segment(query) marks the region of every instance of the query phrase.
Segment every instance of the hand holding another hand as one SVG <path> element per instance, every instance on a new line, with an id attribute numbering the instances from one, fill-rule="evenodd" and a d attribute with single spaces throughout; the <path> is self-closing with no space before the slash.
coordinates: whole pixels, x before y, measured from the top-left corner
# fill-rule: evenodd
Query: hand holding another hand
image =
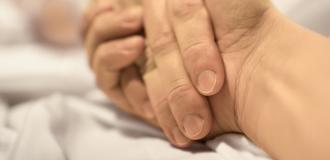
<path id="1" fill-rule="evenodd" d="M 330 159 L 328 154 L 330 129 L 328 122 L 329 118 L 330 71 L 329 59 L 330 43 L 328 39 L 323 37 L 293 23 L 275 9 L 269 0 L 143 0 L 143 15 L 141 10 L 128 15 L 123 12 L 107 12 L 109 8 L 103 9 L 99 12 L 91 12 L 87 15 L 98 15 L 91 20 L 87 20 L 92 27 L 87 27 L 86 45 L 89 52 L 92 68 L 96 73 L 100 88 L 122 109 L 155 124 L 159 125 L 172 143 L 180 147 L 189 146 L 193 140 L 198 140 L 215 136 L 230 132 L 235 132 L 244 134 L 261 147 L 275 159 Z M 146 58 L 147 56 L 146 71 L 143 75 L 144 82 L 135 65 L 139 57 L 147 47 Z M 140 34 L 144 22 L 147 43 L 145 47 L 144 38 Z M 151 117 L 157 117 L 157 121 Z"/>
<path id="2" fill-rule="evenodd" d="M 168 136 L 173 138 L 174 143 L 183 143 L 189 141 L 185 138 L 196 140 L 204 138 L 208 136 L 217 135 L 229 132 L 241 132 L 239 119 L 241 115 L 239 108 L 235 105 L 237 99 L 236 92 L 240 75 L 244 64 L 250 55 L 256 54 L 263 41 L 272 27 L 275 14 L 270 2 L 262 0 L 246 0 L 242 1 L 222 0 L 160 0 L 156 1 L 144 0 L 145 25 L 149 50 L 149 59 L 155 68 L 144 76 L 151 102 L 157 115 L 163 114 L 167 121 L 158 121 Z M 176 126 L 182 133 L 177 133 Z M 207 87 L 212 91 L 205 92 Z M 212 90 L 212 86 L 214 81 L 216 82 Z"/>
<path id="3" fill-rule="evenodd" d="M 259 40 L 263 35 L 265 22 L 269 19 L 267 12 L 271 5 L 265 1 L 247 0 L 243 2 L 220 0 L 199 0 L 189 1 L 163 0 L 155 1 L 147 0 L 143 1 L 144 14 L 139 6 L 123 5 L 133 1 L 101 0 L 92 4 L 86 15 L 85 42 L 93 69 L 96 73 L 99 86 L 118 106 L 124 110 L 154 123 L 153 116 L 157 117 L 157 123 L 163 130 L 172 143 L 182 147 L 190 144 L 192 140 L 198 140 L 210 136 L 227 132 L 241 132 L 237 119 L 237 111 L 235 107 L 235 90 L 238 75 L 245 60 L 259 44 Z M 144 38 L 140 35 L 142 28 L 142 18 L 144 20 L 148 41 L 147 45 L 149 62 L 148 71 L 144 76 L 147 92 L 142 81 L 135 63 L 144 52 Z"/>
<path id="4" fill-rule="evenodd" d="M 207 127 L 212 127 L 207 136 L 219 135 L 230 132 L 243 133 L 275 159 L 329 159 L 330 155 L 328 151 L 330 129 L 329 125 L 330 101 L 328 97 L 330 93 L 330 69 L 329 60 L 330 40 L 294 23 L 277 11 L 272 5 L 270 1 L 264 0 L 160 0 L 156 2 L 151 0 L 144 0 L 145 24 L 150 55 L 148 63 L 156 67 L 144 76 L 147 88 L 152 105 L 157 114 L 163 113 L 164 107 L 154 102 L 164 102 L 158 98 L 163 96 L 165 100 L 173 100 L 169 104 L 170 110 L 184 138 L 173 136 L 177 143 L 183 143 L 185 138 L 196 140 L 203 137 Z M 194 75 L 188 71 L 199 71 L 201 66 L 216 63 L 223 65 L 225 78 L 223 87 L 215 94 L 208 95 L 209 109 L 213 119 L 207 119 L 208 111 L 203 100 L 191 90 L 185 89 L 191 87 L 186 79 L 188 73 L 192 82 L 194 82 Z M 186 115 L 195 115 L 199 112 L 205 123 L 190 120 L 194 131 L 201 131 L 196 129 L 203 124 L 202 134 L 196 137 L 191 137 L 183 122 Z M 212 41 L 209 41 L 210 36 L 214 41 L 223 61 L 208 57 L 215 54 Z M 153 97 L 154 93 L 161 93 L 160 96 Z M 165 86 L 166 90 L 160 90 L 160 86 Z M 198 89 L 198 84 L 192 83 Z M 185 65 L 187 74 L 183 69 Z M 197 68 L 189 70 L 192 66 Z M 207 27 L 210 22 L 212 27 Z M 197 24 L 196 20 L 201 20 Z M 186 106 L 190 102 L 190 106 Z"/>

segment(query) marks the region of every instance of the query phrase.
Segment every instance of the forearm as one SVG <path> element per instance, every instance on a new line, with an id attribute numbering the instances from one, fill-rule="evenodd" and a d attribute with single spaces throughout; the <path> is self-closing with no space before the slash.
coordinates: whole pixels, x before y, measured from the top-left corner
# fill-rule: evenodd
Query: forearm
<path id="1" fill-rule="evenodd" d="M 276 159 L 330 159 L 330 154 L 328 151 L 330 147 L 330 127 L 329 123 L 330 119 L 330 83 L 330 41 L 323 37 L 299 27 L 285 20 L 268 36 L 264 46 L 258 48 L 257 54 L 251 56 L 246 63 L 239 82 L 237 106 L 240 126 L 244 133 L 269 153 Z"/>

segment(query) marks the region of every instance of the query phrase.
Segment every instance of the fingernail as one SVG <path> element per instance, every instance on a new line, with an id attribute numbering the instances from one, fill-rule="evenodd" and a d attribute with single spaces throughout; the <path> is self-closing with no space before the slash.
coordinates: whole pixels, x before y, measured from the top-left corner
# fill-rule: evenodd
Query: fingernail
<path id="1" fill-rule="evenodd" d="M 203 93 L 205 94 L 209 94 L 209 93 L 213 92 L 214 89 L 216 85 L 217 81 L 216 77 L 216 73 L 215 72 L 210 70 L 206 70 L 206 71 L 201 72 L 198 77 L 198 90 Z"/>
<path id="2" fill-rule="evenodd" d="M 182 134 L 178 127 L 175 127 L 172 131 L 172 133 L 174 140 L 176 144 L 176 145 L 184 147 L 182 146 L 184 146 L 188 145 L 190 142 L 190 140 Z"/>
<path id="3" fill-rule="evenodd" d="M 202 131 L 204 126 L 204 121 L 200 116 L 195 114 L 191 114 L 186 116 L 183 121 L 183 125 L 185 132 L 186 135 L 190 138 L 194 138 L 199 135 Z"/>

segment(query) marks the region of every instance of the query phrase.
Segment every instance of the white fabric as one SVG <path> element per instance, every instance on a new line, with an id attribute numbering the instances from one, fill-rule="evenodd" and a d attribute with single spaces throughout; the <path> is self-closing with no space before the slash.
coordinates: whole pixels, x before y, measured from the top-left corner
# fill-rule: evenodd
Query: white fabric
<path id="1" fill-rule="evenodd" d="M 32 39 L 32 35 L 30 34 L 29 29 L 30 29 L 27 21 L 27 17 L 21 12 L 19 11 L 17 7 L 12 4 L 14 3 L 10 3 L 10 0 L 0 0 L 0 43 L 7 43 L 7 44 L 20 42 L 30 40 Z"/>
<path id="2" fill-rule="evenodd" d="M 330 1 L 328 0 L 317 0 L 313 1 L 305 0 L 274 0 L 275 5 L 283 11 L 290 18 L 294 21 L 312 30 L 320 33 L 327 36 L 330 36 Z"/>
<path id="3" fill-rule="evenodd" d="M 36 98 L 50 94 L 55 91 L 74 94 L 82 94 L 94 88 L 93 79 L 92 75 L 89 71 L 86 58 L 82 53 L 83 51 L 80 49 L 64 50 L 51 48 L 46 46 L 42 46 L 38 44 L 30 44 L 29 43 L 18 45 L 2 46 L 0 50 L 0 95 L 12 103 Z"/>
<path id="4" fill-rule="evenodd" d="M 265 154 L 256 148 L 242 136 L 234 135 L 226 135 L 214 141 L 209 141 L 209 146 L 214 147 L 215 151 L 205 145 L 200 144 L 196 144 L 188 150 L 181 150 L 171 146 L 161 133 L 160 131 L 149 126 L 138 120 L 118 111 L 109 104 L 104 104 L 98 101 L 88 97 L 84 99 L 60 95 L 54 95 L 47 98 L 17 106 L 15 110 L 10 113 L 8 119 L 9 119 L 8 130 L 20 131 L 16 143 L 8 148 L 10 151 L 8 156 L 12 160 L 62 160 L 66 159 L 75 160 L 88 160 L 92 159 L 105 160 L 111 159 L 130 160 L 199 160 L 228 160 L 232 159 L 261 160 L 265 160 Z"/>
<path id="5" fill-rule="evenodd" d="M 0 102 L 0 160 L 89 160 L 93 159 L 102 160 L 204 160 L 264 160 L 269 159 L 266 154 L 256 147 L 243 136 L 230 134 L 219 137 L 204 144 L 196 144 L 191 148 L 187 150 L 176 149 L 167 142 L 161 132 L 119 111 L 109 103 L 97 92 L 92 92 L 93 86 L 93 79 L 84 60 L 84 56 L 80 54 L 81 50 L 72 50 L 64 51 L 29 43 L 8 46 L 8 42 L 28 40 L 29 35 L 25 30 L 18 27 L 4 27 L 0 26 L 1 43 L 6 45 L 0 45 L 0 94 L 3 98 Z M 295 21 L 325 35 L 330 35 L 330 30 L 327 12 L 330 8 L 329 0 L 317 0 L 312 2 L 305 0 L 275 0 L 276 4 Z M 2 0 L 0 4 L 0 24 L 5 24 L 9 26 L 8 16 L 1 8 L 6 8 Z M 20 18 L 15 17 L 9 18 L 14 22 L 20 22 Z M 19 37 L 18 31 L 25 33 Z M 60 94 L 48 95 L 57 91 Z M 10 105 L 17 102 L 21 104 Z M 6 20 L 1 19 L 2 15 Z"/>

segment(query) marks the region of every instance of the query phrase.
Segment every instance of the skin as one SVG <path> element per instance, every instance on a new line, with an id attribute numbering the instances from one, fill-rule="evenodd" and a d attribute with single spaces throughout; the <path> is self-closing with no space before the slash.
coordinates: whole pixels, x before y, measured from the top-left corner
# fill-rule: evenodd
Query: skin
<path id="1" fill-rule="evenodd" d="M 330 128 L 328 122 L 330 107 L 329 95 L 330 67 L 329 61 L 330 43 L 328 39 L 305 29 L 293 23 L 283 16 L 273 7 L 269 1 L 261 0 L 246 0 L 242 1 L 224 0 L 205 0 L 205 4 L 197 0 L 191 1 L 156 1 L 144 0 L 144 20 L 147 39 L 147 72 L 143 75 L 149 99 L 159 124 L 172 143 L 182 146 L 188 146 L 193 139 L 186 135 L 185 129 L 178 118 L 196 111 L 185 108 L 184 113 L 177 112 L 179 109 L 172 106 L 180 106 L 197 101 L 194 105 L 208 102 L 214 118 L 210 122 L 211 131 L 206 133 L 209 137 L 230 132 L 235 132 L 244 134 L 261 147 L 275 159 L 330 159 L 330 154 L 328 153 Z M 177 104 L 171 106 L 175 101 L 169 102 L 168 95 L 174 82 L 189 84 L 186 78 L 190 76 L 183 68 L 195 54 L 183 55 L 181 49 L 184 43 L 177 33 L 185 32 L 177 28 L 183 25 L 174 19 L 180 19 L 189 24 L 192 20 L 186 17 L 194 17 L 194 20 L 203 19 L 207 22 L 211 21 L 214 40 L 223 60 L 217 63 L 224 65 L 226 76 L 223 87 L 219 92 L 205 100 L 196 98 L 194 92 L 183 92 L 184 94 L 173 94 Z M 195 36 L 206 23 L 197 23 L 201 26 L 187 25 L 193 28 L 194 34 L 190 29 L 192 40 L 186 37 L 186 42 L 192 42 Z M 205 27 L 205 34 L 210 33 L 212 29 Z M 198 64 L 198 59 L 194 58 L 193 64 Z M 160 121 L 167 118 L 167 121 Z M 199 110 L 201 114 L 204 110 Z"/>
<path id="2" fill-rule="evenodd" d="M 219 93 L 208 98 L 214 116 L 213 135 L 219 135 L 230 132 L 236 132 L 244 134 L 262 148 L 274 159 L 288 160 L 295 159 L 329 159 L 330 155 L 328 151 L 330 147 L 329 141 L 330 127 L 329 123 L 330 103 L 328 96 L 330 92 L 330 72 L 329 68 L 330 50 L 330 43 L 328 39 L 295 24 L 282 15 L 273 7 L 269 1 L 261 0 L 247 0 L 243 1 L 223 0 L 204 0 L 209 12 L 218 46 L 223 58 L 226 76 L 224 87 Z M 161 63 L 170 62 L 172 66 L 167 66 L 173 69 L 180 68 L 185 57 L 180 61 L 180 54 L 177 50 L 177 44 L 174 40 L 164 44 L 162 50 L 153 50 L 153 54 L 158 55 L 162 58 L 153 57 L 157 67 L 156 67 L 145 75 L 145 80 L 152 103 L 152 95 L 160 88 L 159 84 L 168 84 L 169 79 L 162 69 Z M 144 1 L 149 3 L 145 9 L 166 13 L 163 5 L 151 4 L 155 1 Z M 156 21 L 156 19 L 166 19 L 166 14 L 154 16 L 145 14 L 146 29 L 155 26 L 148 26 L 148 21 Z M 172 1 L 173 6 L 181 6 L 175 3 L 186 2 L 188 8 L 200 8 L 199 3 L 192 3 L 197 1 Z M 172 14 L 178 17 L 182 15 L 189 15 L 186 10 L 182 9 Z M 152 33 L 147 31 L 147 37 Z M 199 13 L 194 9 L 195 14 Z M 171 11 L 171 5 L 168 10 Z"/>
<path id="3" fill-rule="evenodd" d="M 80 39 L 80 35 L 79 31 L 80 25 L 79 17 L 80 13 L 78 8 L 77 8 L 71 3 L 64 0 L 40 0 L 31 4 L 24 0 L 14 0 L 18 7 L 22 10 L 24 14 L 28 15 L 33 30 L 38 37 L 37 38 L 42 42 L 46 42 L 52 45 L 59 47 L 75 47 L 79 45 Z M 43 4 L 39 6 L 34 4 Z"/>
<path id="4" fill-rule="evenodd" d="M 147 95 L 146 90 L 139 71 L 135 63 L 138 57 L 144 53 L 145 45 L 144 39 L 140 34 L 142 27 L 142 12 L 141 7 L 136 7 L 131 5 L 127 5 L 121 1 L 113 0 L 101 0 L 97 1 L 92 1 L 85 13 L 83 33 L 85 44 L 91 67 L 95 74 L 97 83 L 100 89 L 119 107 L 124 111 L 143 119 L 152 124 L 157 125 L 149 99 Z"/>
<path id="5" fill-rule="evenodd" d="M 169 68 L 164 68 L 169 77 L 173 78 L 174 82 L 169 85 L 162 87 L 162 95 L 152 102 L 149 102 L 149 98 L 146 94 L 146 89 L 141 79 L 142 76 L 136 76 L 134 81 L 131 79 L 122 80 L 122 75 L 126 75 L 126 68 L 130 68 L 142 53 L 141 49 L 145 39 L 139 36 L 141 43 L 130 47 L 132 52 L 136 46 L 136 50 L 127 58 L 128 54 L 122 54 L 120 47 L 115 47 L 113 43 L 121 38 L 140 34 L 142 27 L 142 17 L 141 8 L 135 5 L 138 1 L 134 0 L 117 1 L 115 0 L 94 0 L 91 4 L 85 15 L 85 26 L 83 30 L 86 48 L 93 69 L 96 74 L 98 85 L 106 94 L 109 98 L 125 111 L 141 117 L 151 123 L 161 127 L 173 144 L 181 147 L 189 145 L 192 140 L 201 139 L 208 135 L 212 125 L 212 114 L 206 97 L 200 94 L 211 95 L 217 93 L 223 84 L 224 75 L 221 57 L 215 42 L 208 38 L 203 48 L 207 49 L 211 46 L 208 52 L 208 57 L 201 55 L 196 55 L 194 59 L 199 59 L 202 61 L 196 67 L 188 65 L 192 62 L 186 62 L 187 66 L 180 66 L 180 74 L 168 72 Z M 120 24 L 118 19 L 125 19 L 125 13 L 133 8 L 140 11 L 140 13 L 135 12 L 130 16 L 131 24 Z M 206 70 L 210 70 L 216 74 L 212 76 L 203 74 L 202 78 L 196 78 L 200 73 L 194 72 L 197 70 L 199 72 Z M 192 98 L 184 100 L 177 99 L 178 95 L 184 95 L 189 94 Z M 125 84 L 132 84 L 137 84 L 138 88 L 133 86 L 128 89 L 124 90 Z M 182 45 L 196 44 L 197 42 L 191 42 L 181 41 Z M 129 46 L 117 41 L 116 46 Z M 206 21 L 205 26 L 211 28 L 210 22 Z M 186 52 L 196 52 L 193 47 Z M 189 118 L 192 116 L 197 117 L 197 123 L 201 125 L 196 126 L 196 118 Z M 112 64 L 121 64 L 113 69 Z M 163 111 L 158 110 L 160 105 L 164 107 Z M 173 134 L 180 138 L 174 139 Z M 205 65 L 206 61 L 212 62 Z M 185 36 L 191 33 L 187 33 L 181 36 Z M 212 36 L 210 30 L 208 35 Z M 201 33 L 195 35 L 198 36 L 203 34 Z M 103 49 L 105 48 L 115 48 L 113 49 Z M 202 84 L 198 84 L 200 79 Z M 140 94 L 131 94 L 138 92 Z M 159 35 L 154 36 L 156 39 Z M 165 66 L 169 65 L 164 63 Z"/>
<path id="6" fill-rule="evenodd" d="M 150 98 L 156 114 L 174 115 L 173 117 L 177 122 L 184 121 L 184 115 L 188 113 L 193 115 L 197 110 L 208 116 L 208 111 L 197 107 L 206 104 L 210 104 L 210 110 L 214 117 L 211 122 L 205 121 L 206 125 L 211 125 L 212 129 L 207 132 L 209 137 L 213 135 L 220 135 L 224 133 L 232 132 L 241 133 L 241 129 L 237 120 L 237 110 L 235 104 L 235 88 L 239 73 L 245 60 L 259 44 L 255 39 L 263 36 L 265 29 L 270 27 L 268 22 L 265 26 L 263 22 L 268 20 L 268 15 L 265 14 L 271 6 L 271 2 L 251 0 L 246 0 L 245 2 L 218 0 L 206 0 L 204 5 L 202 0 L 187 1 L 163 0 L 154 1 L 148 0 L 144 0 L 145 25 L 148 41 L 156 43 L 148 43 L 150 57 L 157 67 L 144 76 Z M 185 63 L 195 67 L 195 64 L 206 64 L 210 61 L 198 57 L 212 57 L 207 54 L 212 52 L 221 52 L 222 60 L 217 60 L 219 64 L 224 65 L 226 76 L 223 89 L 219 92 L 205 100 L 187 89 L 189 85 L 186 72 L 183 68 Z M 188 143 L 189 141 L 170 131 L 170 125 L 168 125 L 164 131 L 179 143 Z M 171 110 L 165 110 L 166 102 L 169 94 L 175 104 L 169 105 Z M 180 130 L 186 137 L 190 138 L 185 132 L 185 127 L 177 123 Z M 239 8 L 246 8 L 238 11 L 230 9 L 235 7 Z M 187 53 L 184 48 L 192 44 Z M 185 108 L 184 103 L 191 105 Z M 198 125 L 198 122 L 192 121 L 193 124 Z M 214 20 L 211 27 L 210 19 Z M 193 26 L 192 30 L 185 29 Z M 180 88 L 174 86 L 179 86 L 175 83 L 179 83 Z M 164 90 L 164 88 L 170 88 L 170 90 Z M 212 27 L 216 31 L 213 33 Z M 213 57 L 210 59 L 218 59 Z M 197 106 L 193 108 L 190 106 Z"/>

